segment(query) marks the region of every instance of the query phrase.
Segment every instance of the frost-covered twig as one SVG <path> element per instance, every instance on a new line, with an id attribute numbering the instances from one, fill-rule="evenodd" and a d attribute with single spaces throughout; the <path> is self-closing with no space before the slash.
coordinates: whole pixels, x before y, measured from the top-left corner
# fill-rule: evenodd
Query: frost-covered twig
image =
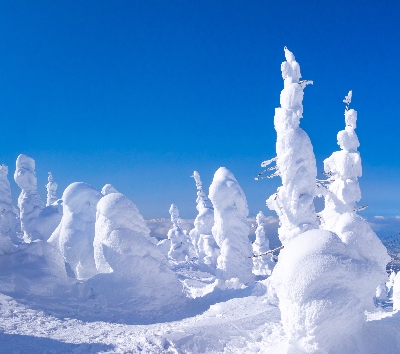
<path id="1" fill-rule="evenodd" d="M 269 165 L 273 162 L 277 160 L 277 157 L 275 157 L 269 160 L 264 161 L 261 163 L 261 167 L 265 167 Z"/>
<path id="2" fill-rule="evenodd" d="M 273 178 L 278 176 L 280 175 L 278 170 L 277 172 L 276 170 L 276 172 L 268 176 L 256 177 L 255 176 L 255 180 L 260 180 L 268 178 L 269 180 L 269 178 Z"/>
<path id="3" fill-rule="evenodd" d="M 246 258 L 253 258 L 258 257 L 269 254 L 273 253 L 285 247 L 283 245 L 279 247 L 264 253 L 258 255 L 254 255 Z"/>
<path id="4" fill-rule="evenodd" d="M 344 98 L 343 102 L 346 103 L 346 107 L 345 110 L 348 111 L 350 103 L 351 103 L 352 97 L 352 93 L 351 89 L 346 97 L 345 95 L 345 100 Z"/>
<path id="5" fill-rule="evenodd" d="M 367 205 L 363 205 L 365 206 L 361 206 L 354 209 L 355 212 L 364 210 L 369 206 Z"/>

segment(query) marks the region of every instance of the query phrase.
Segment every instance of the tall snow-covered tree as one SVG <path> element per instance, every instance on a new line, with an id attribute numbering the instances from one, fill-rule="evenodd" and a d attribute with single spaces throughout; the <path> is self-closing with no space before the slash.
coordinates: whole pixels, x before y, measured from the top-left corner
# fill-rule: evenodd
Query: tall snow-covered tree
<path id="1" fill-rule="evenodd" d="M 214 207 L 214 217 L 215 223 L 212 229 L 212 233 L 216 242 L 220 248 L 220 254 L 217 260 L 217 265 L 216 274 L 220 279 L 227 280 L 237 278 L 242 284 L 251 285 L 254 281 L 254 276 L 252 272 L 253 262 L 251 258 L 252 252 L 252 247 L 248 237 L 250 229 L 246 219 L 248 215 L 248 210 L 247 201 L 244 193 L 231 171 L 222 166 L 215 173 L 210 189 L 209 197 Z"/>
<path id="2" fill-rule="evenodd" d="M 47 199 L 46 206 L 48 206 L 52 204 L 58 200 L 57 196 L 56 195 L 56 191 L 58 187 L 58 185 L 54 180 L 51 172 L 48 172 L 48 183 L 46 184 L 47 194 Z"/>
<path id="3" fill-rule="evenodd" d="M 214 209 L 210 200 L 204 192 L 200 175 L 197 171 L 194 171 L 193 176 L 196 182 L 197 192 L 197 198 L 196 200 L 197 204 L 196 209 L 198 210 L 198 214 L 195 219 L 194 223 L 194 227 L 189 234 L 196 251 L 199 262 L 207 264 L 212 267 L 216 267 L 216 261 L 219 255 L 219 248 L 216 243 L 212 234 L 212 229 L 214 222 Z"/>
<path id="4" fill-rule="evenodd" d="M 21 231 L 24 233 L 24 242 L 30 242 L 36 239 L 40 239 L 41 235 L 37 232 L 35 224 L 36 219 L 44 206 L 37 191 L 37 181 L 35 171 L 35 161 L 31 158 L 21 153 L 16 160 L 16 170 L 14 176 L 14 180 L 22 190 L 18 200 L 18 206 L 20 210 Z"/>
<path id="5" fill-rule="evenodd" d="M 346 213 L 339 217 L 335 232 L 319 228 L 313 204 L 313 199 L 317 192 L 315 159 L 310 141 L 306 133 L 299 128 L 299 119 L 302 115 L 302 105 L 304 82 L 300 81 L 300 69 L 292 53 L 285 48 L 286 61 L 281 66 L 284 88 L 281 94 L 281 107 L 276 109 L 274 122 L 277 133 L 277 171 L 282 179 L 282 184 L 277 193 L 268 199 L 267 205 L 278 213 L 281 224 L 279 236 L 284 246 L 279 255 L 279 260 L 272 273 L 271 280 L 278 296 L 282 322 L 288 341 L 288 347 L 295 352 L 300 351 L 307 353 L 318 352 L 324 353 L 341 352 L 352 342 L 356 333 L 362 330 L 365 319 L 364 310 L 372 310 L 376 286 L 386 279 L 385 266 L 389 259 L 384 251 L 380 242 L 366 223 L 361 222 L 356 213 Z M 350 111 L 349 120 L 353 117 Z"/>
<path id="6" fill-rule="evenodd" d="M 378 268 L 382 273 L 386 275 L 386 266 L 388 257 L 386 249 L 371 228 L 366 220 L 357 214 L 358 209 L 356 204 L 361 198 L 361 191 L 359 185 L 358 179 L 362 174 L 362 170 L 360 153 L 357 150 L 360 145 L 356 132 L 357 112 L 353 109 L 349 109 L 352 97 L 352 92 L 351 90 L 344 100 L 346 106 L 344 115 L 345 117 L 345 129 L 340 131 L 337 135 L 337 141 L 341 150 L 335 152 L 328 158 L 324 160 L 324 172 L 329 178 L 324 182 L 319 184 L 319 193 L 325 197 L 325 209 L 320 213 L 321 219 L 321 227 L 337 234 L 341 239 L 354 253 L 368 260 Z M 381 282 L 385 281 L 384 277 Z"/>
<path id="7" fill-rule="evenodd" d="M 280 219 L 279 238 L 284 245 L 288 240 L 310 229 L 317 229 L 319 225 L 313 202 L 316 192 L 316 163 L 312 145 L 306 132 L 299 127 L 300 119 L 303 115 L 303 107 L 302 102 L 304 94 L 302 89 L 312 81 L 301 81 L 300 67 L 293 54 L 285 47 L 285 53 L 286 61 L 282 63 L 281 68 L 284 86 L 280 96 L 281 107 L 275 109 L 274 125 L 277 133 L 276 152 L 276 170 L 275 174 L 280 176 L 282 180 L 282 186 L 278 188 L 277 192 L 267 200 L 267 205 L 271 210 L 275 210 Z M 262 166 L 266 167 L 266 162 Z"/>

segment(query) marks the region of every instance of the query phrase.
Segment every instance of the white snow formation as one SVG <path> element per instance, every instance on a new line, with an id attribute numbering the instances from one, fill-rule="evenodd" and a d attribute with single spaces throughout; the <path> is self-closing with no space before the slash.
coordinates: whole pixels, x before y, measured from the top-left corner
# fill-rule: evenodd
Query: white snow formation
<path id="1" fill-rule="evenodd" d="M 58 185 L 54 180 L 51 172 L 48 172 L 48 183 L 46 184 L 47 194 L 47 199 L 46 206 L 48 206 L 52 204 L 58 200 L 57 196 L 56 195 L 56 191 L 58 187 Z"/>
<path id="2" fill-rule="evenodd" d="M 254 255 L 256 256 L 264 253 L 270 251 L 269 241 L 265 234 L 264 223 L 264 215 L 261 210 L 256 216 L 257 228 L 255 232 L 256 238 L 252 246 Z M 275 264 L 272 254 L 268 254 L 253 258 L 253 273 L 257 275 L 270 275 Z"/>
<path id="3" fill-rule="evenodd" d="M 250 228 L 246 220 L 248 213 L 247 201 L 244 193 L 242 189 L 232 173 L 224 167 L 220 167 L 215 174 L 209 192 L 209 197 L 214 207 L 214 217 L 215 223 L 212 229 L 212 233 L 218 246 L 220 247 L 220 254 L 217 260 L 217 264 L 216 275 L 223 280 L 229 280 L 233 278 L 237 278 L 239 282 L 250 286 L 254 281 L 254 276 L 252 272 L 253 263 L 252 258 L 252 246 L 248 237 Z"/>
<path id="4" fill-rule="evenodd" d="M 0 164 L 0 237 L 3 237 L 5 239 L 10 239 L 17 244 L 19 240 L 17 236 L 19 218 L 12 203 L 10 185 L 9 181 L 7 177 L 8 173 L 8 168 L 5 164 Z M 4 241 L 6 246 L 8 242 Z"/>
<path id="5" fill-rule="evenodd" d="M 21 231 L 24 233 L 24 242 L 30 242 L 37 239 L 41 239 L 42 237 L 38 232 L 35 225 L 36 219 L 44 206 L 37 191 L 37 181 L 35 171 L 35 162 L 32 158 L 20 153 L 16 161 L 16 168 L 14 176 L 14 180 L 22 190 L 18 200 L 18 206 L 20 210 Z"/>
<path id="6" fill-rule="evenodd" d="M 93 243 L 95 235 L 96 205 L 103 195 L 90 185 L 82 182 L 76 182 L 69 185 L 65 190 L 62 197 L 63 203 L 63 215 L 60 223 L 49 239 L 48 241 L 62 252 L 65 261 L 69 264 L 77 279 L 87 279 L 98 273 L 95 265 Z"/>
<path id="7" fill-rule="evenodd" d="M 395 275 L 392 289 L 393 307 L 393 311 L 397 311 L 396 312 L 400 310 L 400 272 L 396 272 L 398 273 Z"/>
<path id="8" fill-rule="evenodd" d="M 111 184 L 108 184 L 104 185 L 104 186 L 101 191 L 102 194 L 105 195 L 112 193 L 118 193 L 118 192 Z"/>
<path id="9" fill-rule="evenodd" d="M 356 204 L 361 198 L 361 193 L 357 177 L 361 177 L 362 171 L 360 154 L 357 150 L 360 144 L 357 136 L 355 132 L 357 117 L 357 112 L 353 109 L 348 110 L 352 95 L 352 90 L 346 98 L 347 105 L 345 112 L 345 129 L 339 132 L 337 136 L 337 140 L 341 150 L 335 152 L 328 158 L 324 160 L 324 173 L 328 176 L 327 183 L 329 183 L 327 190 L 320 185 L 319 189 L 325 198 L 325 208 L 320 214 L 323 228 L 335 232 L 335 228 L 341 215 L 345 213 L 353 213 L 356 208 Z"/>
<path id="10" fill-rule="evenodd" d="M 105 296 L 110 303 L 130 303 L 133 310 L 140 305 L 142 311 L 144 305 L 153 309 L 173 304 L 178 298 L 182 297 L 182 288 L 174 273 L 170 270 L 165 257 L 152 241 L 150 235 L 150 231 L 134 203 L 121 193 L 110 193 L 101 198 L 97 205 L 94 246 L 94 252 L 96 267 L 100 273 L 112 273 L 98 275 L 89 281 L 95 293 Z M 108 290 L 112 288 L 112 293 Z"/>
<path id="11" fill-rule="evenodd" d="M 196 209 L 198 210 L 198 214 L 195 219 L 194 223 L 194 227 L 189 234 L 196 251 L 199 262 L 204 263 L 215 268 L 217 259 L 219 255 L 219 249 L 212 234 L 212 229 L 214 222 L 214 210 L 211 202 L 203 190 L 200 174 L 196 171 L 194 171 L 193 176 L 196 182 L 197 192 L 197 197 L 196 201 L 197 203 Z"/>
<path id="12" fill-rule="evenodd" d="M 279 217 L 281 225 L 278 232 L 282 244 L 294 237 L 308 230 L 318 228 L 318 223 L 313 201 L 316 194 L 316 163 L 312 145 L 308 136 L 299 126 L 303 113 L 302 101 L 304 96 L 303 89 L 310 81 L 301 81 L 300 67 L 292 53 L 285 47 L 284 51 L 286 59 L 281 66 L 282 76 L 284 80 L 284 87 L 280 96 L 281 107 L 275 109 L 274 124 L 277 134 L 276 151 L 277 155 L 276 162 L 277 174 L 282 178 L 282 186 L 278 188 L 277 193 L 271 196 L 267 201 L 267 205 L 271 210 L 275 210 Z M 262 166 L 268 165 L 271 161 L 265 161 Z"/>
<path id="13" fill-rule="evenodd" d="M 287 108 L 278 110 L 275 115 L 275 127 L 277 131 L 277 163 L 283 186 L 279 188 L 277 195 L 270 197 L 267 205 L 276 210 L 282 225 L 279 231 L 280 238 L 284 246 L 279 255 L 279 259 L 271 277 L 279 300 L 282 322 L 288 341 L 294 352 L 317 353 L 332 353 L 341 352 L 336 349 L 351 342 L 353 337 L 361 332 L 366 320 L 364 312 L 373 309 L 373 299 L 377 285 L 387 278 L 385 268 L 389 258 L 384 247 L 366 222 L 353 211 L 342 214 L 337 221 L 335 230 L 318 230 L 313 203 L 316 188 L 315 175 L 315 160 L 310 142 L 306 134 L 298 126 L 298 119 L 301 115 L 302 84 L 298 82 L 298 65 L 294 60 L 294 56 L 285 48 L 286 62 L 282 64 L 282 73 L 286 84 L 281 96 L 281 104 L 287 100 L 294 103 L 286 104 Z M 355 126 L 354 113 L 348 113 L 349 123 Z M 348 171 L 345 164 L 343 175 Z M 344 136 L 341 141 L 348 141 Z M 289 88 L 291 92 L 283 92 Z M 289 75 L 294 75 L 294 81 Z M 351 170 L 357 172 L 357 167 Z M 327 219 L 331 215 L 327 212 Z M 355 167 L 349 164 L 348 168 Z"/>
<path id="14" fill-rule="evenodd" d="M 180 262 L 186 261 L 195 256 L 194 248 L 190 241 L 189 237 L 182 229 L 180 225 L 179 212 L 178 208 L 173 204 L 172 204 L 169 210 L 171 216 L 171 220 L 173 224 L 173 228 L 168 231 L 168 238 L 170 241 L 170 248 L 168 254 L 168 258 Z"/>
<path id="15" fill-rule="evenodd" d="M 0 257 L 0 292 L 25 299 L 34 296 L 44 297 L 46 303 L 56 295 L 64 297 L 66 291 L 72 283 L 66 272 L 65 265 L 62 254 L 60 252 L 45 241 L 36 241 L 29 244 L 22 244 L 12 253 Z"/>

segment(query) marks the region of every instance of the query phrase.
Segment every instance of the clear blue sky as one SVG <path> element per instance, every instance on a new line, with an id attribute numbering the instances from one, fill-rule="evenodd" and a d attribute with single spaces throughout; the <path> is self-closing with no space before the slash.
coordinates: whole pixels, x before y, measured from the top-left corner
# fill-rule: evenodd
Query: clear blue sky
<path id="1" fill-rule="evenodd" d="M 168 217 L 169 204 L 176 203 L 184 218 L 195 217 L 195 181 L 189 177 L 194 169 L 199 171 L 207 188 L 217 167 L 224 166 L 233 172 L 246 193 L 251 215 L 260 210 L 268 213 L 264 200 L 281 184 L 279 178 L 256 182 L 252 179 L 260 170 L 261 161 L 275 156 L 274 108 L 279 106 L 279 95 L 283 85 L 280 70 L 285 44 L 296 55 L 304 78 L 314 80 L 314 85 L 305 89 L 303 128 L 311 137 L 320 170 L 324 159 L 337 149 L 335 134 L 344 127 L 342 98 L 353 89 L 353 108 L 358 111 L 358 132 L 364 174 L 360 181 L 363 195 L 361 205 L 370 204 L 364 214 L 381 215 L 400 215 L 399 113 L 400 75 L 400 6 L 398 1 L 194 1 L 117 1 L 22 1 L 0 1 L 0 101 L 1 139 L 0 162 L 9 165 L 11 180 L 18 153 L 28 154 L 36 160 L 39 189 L 44 198 L 47 171 L 51 171 L 59 185 L 59 197 L 68 184 L 75 181 L 84 181 L 98 188 L 109 182 L 136 203 L 145 218 Z M 13 198 L 17 198 L 19 190 L 12 180 Z"/>

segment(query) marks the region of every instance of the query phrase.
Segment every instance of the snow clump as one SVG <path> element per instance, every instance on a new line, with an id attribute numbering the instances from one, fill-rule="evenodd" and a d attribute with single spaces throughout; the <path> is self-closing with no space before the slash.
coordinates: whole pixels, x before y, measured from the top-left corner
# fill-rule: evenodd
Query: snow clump
<path id="1" fill-rule="evenodd" d="M 215 223 L 212 229 L 212 233 L 217 244 L 220 248 L 220 254 L 217 260 L 217 264 L 216 275 L 223 280 L 229 280 L 236 277 L 241 284 L 250 285 L 254 283 L 254 276 L 252 272 L 253 263 L 252 258 L 252 246 L 248 237 L 250 228 L 246 220 L 248 213 L 247 201 L 244 193 L 242 189 L 232 173 L 224 167 L 220 167 L 215 174 L 210 189 L 209 197 L 214 207 L 214 217 Z"/>

